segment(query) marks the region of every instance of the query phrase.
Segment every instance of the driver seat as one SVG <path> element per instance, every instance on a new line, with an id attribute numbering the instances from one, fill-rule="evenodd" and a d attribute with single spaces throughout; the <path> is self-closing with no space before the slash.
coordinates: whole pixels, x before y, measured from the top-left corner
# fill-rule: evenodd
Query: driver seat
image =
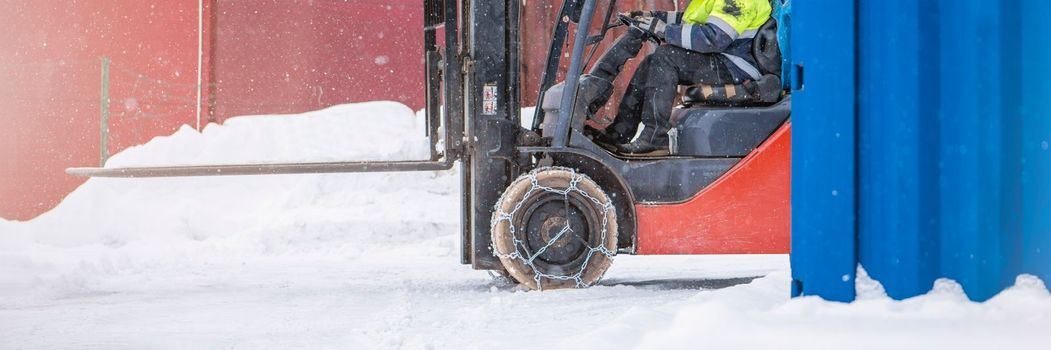
<path id="1" fill-rule="evenodd" d="M 758 70 L 763 74 L 758 80 L 748 80 L 739 84 L 717 85 L 706 85 L 700 84 L 687 87 L 683 97 L 683 104 L 688 107 L 695 105 L 714 107 L 763 107 L 775 104 L 782 98 L 783 85 L 780 76 L 782 69 L 782 58 L 778 36 L 778 22 L 772 18 L 758 29 L 752 44 L 752 54 L 756 61 Z"/>
<path id="2" fill-rule="evenodd" d="M 752 50 L 762 76 L 756 80 L 748 80 L 736 85 L 698 85 L 688 86 L 683 96 L 684 108 L 675 109 L 672 114 L 671 122 L 674 128 L 672 132 L 676 135 L 672 149 L 674 154 L 698 157 L 744 157 L 758 147 L 789 119 L 791 111 L 791 98 L 785 95 L 782 81 L 779 76 L 782 66 L 780 48 L 777 39 L 777 22 L 773 18 L 760 28 L 754 40 Z"/>

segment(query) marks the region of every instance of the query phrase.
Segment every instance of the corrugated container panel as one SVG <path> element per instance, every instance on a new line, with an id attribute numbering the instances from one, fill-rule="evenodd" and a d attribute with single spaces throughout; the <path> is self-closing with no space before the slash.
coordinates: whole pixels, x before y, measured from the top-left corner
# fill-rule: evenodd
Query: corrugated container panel
<path id="1" fill-rule="evenodd" d="M 856 229 L 837 231 L 834 236 L 852 244 L 841 244 L 833 249 L 857 252 L 857 262 L 883 284 L 889 296 L 900 299 L 926 293 L 937 278 L 952 278 L 961 284 L 970 298 L 984 301 L 1013 283 L 1017 275 L 1027 273 L 1051 280 L 1051 150 L 1051 84 L 1046 64 L 1051 61 L 1051 35 L 1040 25 L 1051 4 L 1044 1 L 955 1 L 859 0 L 855 34 L 857 58 L 853 74 L 857 77 L 855 172 L 856 203 L 846 207 L 858 217 Z M 833 280 L 817 281 L 804 278 L 813 271 L 845 267 L 841 260 L 805 256 L 807 242 L 828 233 L 796 225 L 793 261 L 793 273 L 807 287 L 801 292 L 843 301 L 848 288 Z M 822 172 L 799 166 L 794 174 L 797 201 L 821 195 L 807 192 L 804 182 L 818 183 L 844 181 L 844 172 Z M 842 44 L 794 46 L 796 56 L 825 57 L 842 54 Z M 795 208 L 797 222 L 806 222 L 808 216 L 843 210 L 841 206 L 823 203 Z M 809 12 L 823 9 L 796 5 L 794 36 L 817 35 L 815 26 L 800 25 Z M 837 84 L 836 77 L 812 74 L 807 61 L 807 86 Z M 824 117 L 804 109 L 796 109 L 796 122 Z M 796 147 L 796 159 L 820 157 L 811 150 Z M 821 161 L 830 168 L 846 158 L 826 157 Z M 826 224 L 840 220 L 824 217 L 816 221 Z M 822 141 L 801 139 L 797 132 L 798 144 Z"/>
<path id="2" fill-rule="evenodd" d="M 854 163 L 855 97 L 854 65 L 855 59 L 853 32 L 855 8 L 851 1 L 825 0 L 821 1 L 801 1 L 793 4 L 792 25 L 793 93 L 792 236 L 793 295 L 802 295 L 818 293 L 831 300 L 849 300 L 853 298 L 855 251 L 847 248 L 854 245 L 855 211 Z"/>

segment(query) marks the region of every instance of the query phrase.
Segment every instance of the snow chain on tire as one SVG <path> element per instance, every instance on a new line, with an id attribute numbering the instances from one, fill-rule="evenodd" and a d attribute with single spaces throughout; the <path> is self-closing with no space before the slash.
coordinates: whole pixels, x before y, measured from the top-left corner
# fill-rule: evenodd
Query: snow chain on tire
<path id="1" fill-rule="evenodd" d="M 512 278 L 532 289 L 583 288 L 596 284 L 610 265 L 617 248 L 617 224 L 615 207 L 607 194 L 589 177 L 570 168 L 558 167 L 544 167 L 520 176 L 504 192 L 495 208 L 491 223 L 493 251 Z M 557 253 L 562 260 L 550 261 L 544 260 Z"/>

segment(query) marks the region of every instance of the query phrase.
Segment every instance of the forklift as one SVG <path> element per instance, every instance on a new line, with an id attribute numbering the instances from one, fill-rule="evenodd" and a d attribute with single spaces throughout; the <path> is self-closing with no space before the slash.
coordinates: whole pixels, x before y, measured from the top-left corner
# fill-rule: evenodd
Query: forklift
<path id="1" fill-rule="evenodd" d="M 642 156 L 623 154 L 595 142 L 595 112 L 613 92 L 590 88 L 584 68 L 611 29 L 631 24 L 630 18 L 616 15 L 616 0 L 608 0 L 606 8 L 600 10 L 599 0 L 563 0 L 555 24 L 531 126 L 522 126 L 520 40 L 521 1 L 424 0 L 424 39 L 427 133 L 431 143 L 431 159 L 416 161 L 367 161 L 114 168 L 70 168 L 69 175 L 124 178 L 421 171 L 448 170 L 458 166 L 461 177 L 461 263 L 514 280 L 531 289 L 584 288 L 599 282 L 617 254 L 646 255 L 691 254 L 785 254 L 790 250 L 790 98 L 781 83 L 686 87 L 682 105 L 673 111 L 670 156 Z M 779 50 L 775 20 L 755 38 L 756 50 Z M 564 81 L 556 84 L 564 58 L 569 58 Z M 781 61 L 765 71 L 781 70 Z"/>

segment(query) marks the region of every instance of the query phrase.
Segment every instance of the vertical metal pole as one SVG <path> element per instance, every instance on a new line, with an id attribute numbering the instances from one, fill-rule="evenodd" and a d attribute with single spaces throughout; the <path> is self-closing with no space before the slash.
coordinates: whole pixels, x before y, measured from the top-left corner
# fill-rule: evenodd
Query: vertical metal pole
<path id="1" fill-rule="evenodd" d="M 565 85 L 560 106 L 559 117 L 552 145 L 556 148 L 564 148 L 568 143 L 570 125 L 572 121 L 580 76 L 583 68 L 583 52 L 587 43 L 588 33 L 594 11 L 596 7 L 596 0 L 586 0 L 583 6 L 581 17 L 577 26 L 573 49 L 569 68 L 567 72 Z"/>
<path id="2" fill-rule="evenodd" d="M 460 159 L 459 173 L 460 177 L 460 184 L 461 264 L 471 264 L 473 259 L 471 212 L 472 205 L 470 200 L 471 180 L 470 171 L 471 167 L 470 157 L 462 147 L 465 132 L 464 101 L 464 68 L 461 56 L 461 44 L 459 22 L 462 10 L 458 7 L 461 2 L 449 0 L 442 3 L 445 13 L 444 17 L 445 25 L 444 56 L 442 74 L 444 95 L 442 121 L 444 125 L 444 154 L 449 159 Z"/>
<path id="3" fill-rule="evenodd" d="M 439 151 L 436 144 L 440 138 L 438 134 L 438 128 L 440 124 L 441 112 L 441 77 L 442 71 L 440 66 L 442 57 L 437 46 L 437 29 L 446 24 L 440 20 L 444 14 L 444 1 L 424 0 L 424 43 L 423 47 L 425 71 L 425 136 L 429 137 L 430 147 L 430 160 L 437 160 Z M 444 126 L 449 129 L 449 124 Z M 442 154 L 448 156 L 447 152 Z"/>
<path id="4" fill-rule="evenodd" d="M 204 0 L 198 0 L 198 26 L 197 69 L 196 92 L 196 122 L 195 127 L 197 131 L 201 131 L 202 99 L 203 67 L 203 35 L 204 29 L 203 24 L 204 4 Z"/>
<path id="5" fill-rule="evenodd" d="M 108 129 L 109 115 L 109 78 L 110 59 L 107 57 L 100 57 L 101 65 L 100 121 L 100 166 L 104 166 L 109 156 L 108 149 L 109 127 Z"/>
<path id="6" fill-rule="evenodd" d="M 549 49 L 544 71 L 541 80 L 541 84 L 538 90 L 538 96 L 536 104 L 541 107 L 546 95 L 546 91 L 554 84 L 560 64 L 563 48 L 567 35 L 568 21 L 562 21 L 568 14 L 567 2 L 564 1 L 560 10 L 553 33 L 553 37 Z M 534 117 L 531 129 L 536 132 L 540 133 L 540 128 L 546 116 L 543 108 L 537 107 L 534 112 Z"/>

